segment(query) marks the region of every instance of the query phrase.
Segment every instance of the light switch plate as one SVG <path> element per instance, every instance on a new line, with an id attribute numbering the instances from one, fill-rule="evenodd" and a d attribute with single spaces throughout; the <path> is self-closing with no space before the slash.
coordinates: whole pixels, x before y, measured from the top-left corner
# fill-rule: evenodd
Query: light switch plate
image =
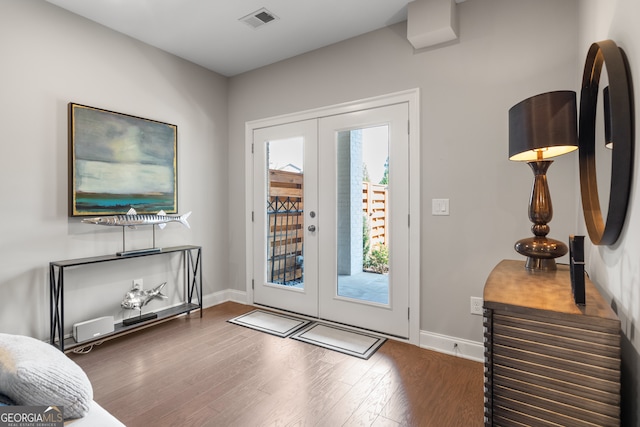
<path id="1" fill-rule="evenodd" d="M 445 216 L 449 215 L 449 199 L 432 199 L 432 215 Z"/>

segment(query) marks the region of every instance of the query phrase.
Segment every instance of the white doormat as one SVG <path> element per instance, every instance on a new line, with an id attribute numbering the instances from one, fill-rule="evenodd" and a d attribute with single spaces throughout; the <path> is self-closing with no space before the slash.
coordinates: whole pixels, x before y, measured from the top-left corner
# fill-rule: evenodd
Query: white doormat
<path id="1" fill-rule="evenodd" d="M 310 321 L 276 313 L 267 312 L 262 310 L 256 310 L 228 320 L 228 322 L 264 332 L 284 338 L 310 323 Z"/>
<path id="2" fill-rule="evenodd" d="M 290 336 L 291 338 L 364 359 L 370 358 L 387 339 L 371 334 L 358 332 L 318 323 L 315 323 L 310 326 Z"/>

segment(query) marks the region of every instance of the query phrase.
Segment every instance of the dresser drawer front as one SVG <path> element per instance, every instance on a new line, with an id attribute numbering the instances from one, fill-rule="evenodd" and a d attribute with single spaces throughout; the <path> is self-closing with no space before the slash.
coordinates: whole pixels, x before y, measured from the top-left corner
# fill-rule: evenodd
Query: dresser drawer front
<path id="1" fill-rule="evenodd" d="M 620 410 L 620 331 L 606 325 L 592 330 L 570 321 L 534 315 L 487 310 L 485 314 L 485 327 L 486 365 L 485 369 L 486 403 L 487 407 L 485 413 L 491 425 L 517 425 L 618 426 Z"/>

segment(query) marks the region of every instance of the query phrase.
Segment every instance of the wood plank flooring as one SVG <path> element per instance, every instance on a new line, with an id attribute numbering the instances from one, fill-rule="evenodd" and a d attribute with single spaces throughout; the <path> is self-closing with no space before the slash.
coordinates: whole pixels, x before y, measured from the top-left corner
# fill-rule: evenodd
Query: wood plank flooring
<path id="1" fill-rule="evenodd" d="M 483 426 L 483 367 L 481 363 L 441 354 L 389 339 L 369 360 L 363 360 L 290 339 L 283 339 L 225 322 L 231 318 L 254 309 L 250 306 L 228 302 L 205 310 L 202 318 L 196 313 L 114 339 L 94 348 L 90 353 L 68 355 L 87 372 L 94 389 L 94 400 L 128 426 L 372 426 Z"/>

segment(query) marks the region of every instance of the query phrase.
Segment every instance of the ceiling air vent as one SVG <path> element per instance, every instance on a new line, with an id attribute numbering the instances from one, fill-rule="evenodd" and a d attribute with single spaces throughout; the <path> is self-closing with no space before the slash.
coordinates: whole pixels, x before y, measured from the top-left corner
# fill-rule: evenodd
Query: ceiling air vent
<path id="1" fill-rule="evenodd" d="M 239 19 L 239 20 L 245 23 L 255 29 L 264 25 L 268 23 L 278 19 L 274 14 L 269 12 L 266 8 L 262 8 Z"/>

